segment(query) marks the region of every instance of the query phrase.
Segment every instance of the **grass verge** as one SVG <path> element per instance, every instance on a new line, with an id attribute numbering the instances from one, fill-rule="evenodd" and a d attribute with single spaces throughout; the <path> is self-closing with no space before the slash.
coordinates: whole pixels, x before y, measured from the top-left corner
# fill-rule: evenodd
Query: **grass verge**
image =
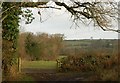
<path id="1" fill-rule="evenodd" d="M 22 68 L 33 68 L 46 69 L 56 69 L 56 61 L 23 61 L 22 64 Z"/>

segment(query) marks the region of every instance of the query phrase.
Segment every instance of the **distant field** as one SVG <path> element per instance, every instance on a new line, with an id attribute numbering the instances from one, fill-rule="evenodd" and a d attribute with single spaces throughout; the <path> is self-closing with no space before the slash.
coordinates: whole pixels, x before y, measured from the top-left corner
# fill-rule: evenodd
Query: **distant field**
<path id="1" fill-rule="evenodd" d="M 46 69 L 56 69 L 57 62 L 55 61 L 45 61 L 39 60 L 41 61 L 22 61 L 22 68 L 33 68 Z M 58 59 L 60 59 L 65 57 L 67 56 L 59 56 Z"/>
<path id="2" fill-rule="evenodd" d="M 118 44 L 117 41 L 119 40 L 109 39 L 96 39 L 92 40 L 88 39 L 84 39 L 82 40 L 64 40 L 64 48 L 62 50 L 66 53 L 67 52 L 71 52 L 69 51 L 76 49 L 74 48 L 78 49 L 78 51 L 79 53 L 81 49 L 87 50 L 85 49 L 89 50 L 94 48 L 98 48 L 105 49 L 106 51 L 106 49 L 111 51 L 112 50 L 119 45 L 116 44 Z"/>
<path id="3" fill-rule="evenodd" d="M 82 45 L 84 45 L 88 46 L 92 43 L 91 42 L 90 40 L 65 40 L 64 42 L 65 46 L 69 47 L 73 46 L 71 47 L 78 47 Z"/>
<path id="4" fill-rule="evenodd" d="M 55 69 L 56 67 L 56 61 L 22 61 L 22 68 L 33 68 L 46 69 Z"/>
<path id="5" fill-rule="evenodd" d="M 101 43 L 103 45 L 112 43 L 111 44 L 117 43 L 116 42 L 119 40 L 109 39 L 100 39 L 102 40 L 98 39 L 91 40 L 89 39 L 85 39 L 81 40 L 64 40 L 64 44 L 67 46 L 71 46 L 69 47 L 73 46 L 71 47 L 75 46 L 74 47 L 80 46 L 84 47 L 82 46 L 88 46 L 97 42 L 99 43 L 97 44 Z"/>

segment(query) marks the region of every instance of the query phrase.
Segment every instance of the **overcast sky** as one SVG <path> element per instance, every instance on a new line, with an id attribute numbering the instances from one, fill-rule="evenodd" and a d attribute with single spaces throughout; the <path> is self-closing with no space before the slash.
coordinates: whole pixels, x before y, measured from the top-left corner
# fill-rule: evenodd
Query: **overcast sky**
<path id="1" fill-rule="evenodd" d="M 110 32 L 110 31 L 107 32 L 102 30 L 98 27 L 94 27 L 92 22 L 90 25 L 86 25 L 83 23 L 82 22 L 80 23 L 79 24 L 80 27 L 75 28 L 74 24 L 72 28 L 71 27 L 73 23 L 71 17 L 71 16 L 63 7 L 62 10 L 52 9 L 42 9 L 40 10 L 42 15 L 42 20 L 45 21 L 41 23 L 40 20 L 40 18 L 37 12 L 38 12 L 39 9 L 35 8 L 32 8 L 32 10 L 34 14 L 35 20 L 30 24 L 28 24 L 26 25 L 23 20 L 20 24 L 22 26 L 22 30 L 24 27 L 24 31 L 27 32 L 32 32 L 34 33 L 39 32 L 43 32 L 51 34 L 60 33 L 65 35 L 65 39 L 91 39 L 89 38 L 93 37 L 93 39 L 117 39 L 118 37 L 118 33 L 114 32 Z M 117 27 L 117 23 L 116 23 L 114 27 Z M 50 3 L 47 4 L 50 5 L 51 5 L 51 1 Z M 53 6 L 54 6 L 53 2 L 52 5 Z"/>

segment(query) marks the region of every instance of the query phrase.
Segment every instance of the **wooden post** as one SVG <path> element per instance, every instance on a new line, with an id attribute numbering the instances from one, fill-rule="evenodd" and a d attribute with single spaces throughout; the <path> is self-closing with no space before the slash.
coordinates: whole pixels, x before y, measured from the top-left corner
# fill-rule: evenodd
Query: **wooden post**
<path id="1" fill-rule="evenodd" d="M 21 72 L 21 57 L 19 55 L 18 60 L 18 71 Z"/>
<path id="2" fill-rule="evenodd" d="M 56 62 L 57 60 L 57 68 L 59 68 L 59 60 L 57 58 Z"/>

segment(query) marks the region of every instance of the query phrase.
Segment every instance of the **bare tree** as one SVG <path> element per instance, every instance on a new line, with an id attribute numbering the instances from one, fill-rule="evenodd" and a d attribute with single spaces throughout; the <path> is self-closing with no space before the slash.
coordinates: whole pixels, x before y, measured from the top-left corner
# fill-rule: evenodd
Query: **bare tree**
<path id="1" fill-rule="evenodd" d="M 99 26 L 102 30 L 107 31 L 114 31 L 120 33 L 120 30 L 113 27 L 112 25 L 116 24 L 115 23 L 114 21 L 118 22 L 119 18 L 118 19 L 119 13 L 118 2 L 116 2 L 112 1 L 112 2 L 108 0 L 109 1 L 104 2 L 100 1 L 102 2 L 87 2 L 82 0 L 78 1 L 80 0 L 69 0 L 69 3 L 59 0 L 52 0 L 56 5 L 61 7 L 62 5 L 70 14 L 71 12 L 71 18 L 73 18 L 73 21 L 76 25 L 77 26 L 79 27 L 79 25 L 78 25 L 81 20 L 84 24 L 85 22 L 83 21 L 87 20 L 90 21 L 89 25 L 92 21 L 93 22 L 95 26 Z M 39 5 L 36 7 L 41 8 L 47 8 L 62 9 L 60 8 L 54 7 L 45 5 L 49 0 L 45 0 L 47 1 L 43 3 L 45 3 L 44 5 L 46 6 L 44 6 Z M 40 3 L 42 3 L 40 2 L 44 0 L 40 0 L 39 4 Z M 37 13 L 40 14 L 40 11 Z"/>
<path id="2" fill-rule="evenodd" d="M 112 27 L 113 21 L 117 21 L 119 20 L 118 16 L 119 14 L 118 7 L 118 3 L 116 2 L 108 2 L 110 1 L 106 2 L 82 2 L 78 1 L 70 0 L 71 2 L 70 6 L 69 4 L 68 6 L 67 3 L 63 2 L 56 2 L 55 1 L 56 5 L 65 7 L 67 11 L 68 10 L 69 11 L 74 19 L 73 20 L 76 24 L 77 26 L 77 22 L 80 21 L 84 21 L 84 19 L 92 20 L 91 21 L 91 22 L 93 21 L 95 25 L 101 26 L 99 27 L 105 31 L 114 31 L 120 33 L 120 30 L 119 29 L 115 29 Z"/>
<path id="3" fill-rule="evenodd" d="M 73 22 L 78 26 L 78 24 L 80 21 L 84 22 L 84 20 L 87 20 L 91 22 L 89 23 L 93 22 L 95 26 L 99 26 L 102 30 L 107 31 L 114 31 L 120 33 L 120 30 L 113 27 L 114 23 L 112 22 L 116 21 L 117 22 L 119 20 L 118 15 L 119 17 L 118 2 L 112 2 L 114 1 L 110 2 L 109 0 L 105 2 L 88 2 L 81 0 L 82 1 L 76 0 L 69 0 L 69 3 L 59 0 L 60 1 L 56 0 L 51 0 L 58 6 L 60 6 L 60 8 L 52 6 L 47 6 L 46 4 L 50 1 L 48 0 L 47 0 L 43 2 L 43 0 L 37 0 L 41 2 L 21 2 L 20 7 L 31 7 L 44 8 L 48 8 L 59 9 L 63 8 L 61 6 L 65 7 L 68 12 L 71 13 L 71 18 L 73 18 Z M 38 13 L 41 17 L 41 12 L 39 11 L 38 12 Z M 7 17 L 5 16 L 6 17 L 2 17 L 2 21 L 3 20 Z M 15 8 L 13 7 L 15 6 L 11 7 L 11 8 Z M 8 11 L 6 10 L 2 12 Z M 8 10 L 10 9 L 9 7 Z M 1 12 L 0 14 L 2 14 Z"/>

